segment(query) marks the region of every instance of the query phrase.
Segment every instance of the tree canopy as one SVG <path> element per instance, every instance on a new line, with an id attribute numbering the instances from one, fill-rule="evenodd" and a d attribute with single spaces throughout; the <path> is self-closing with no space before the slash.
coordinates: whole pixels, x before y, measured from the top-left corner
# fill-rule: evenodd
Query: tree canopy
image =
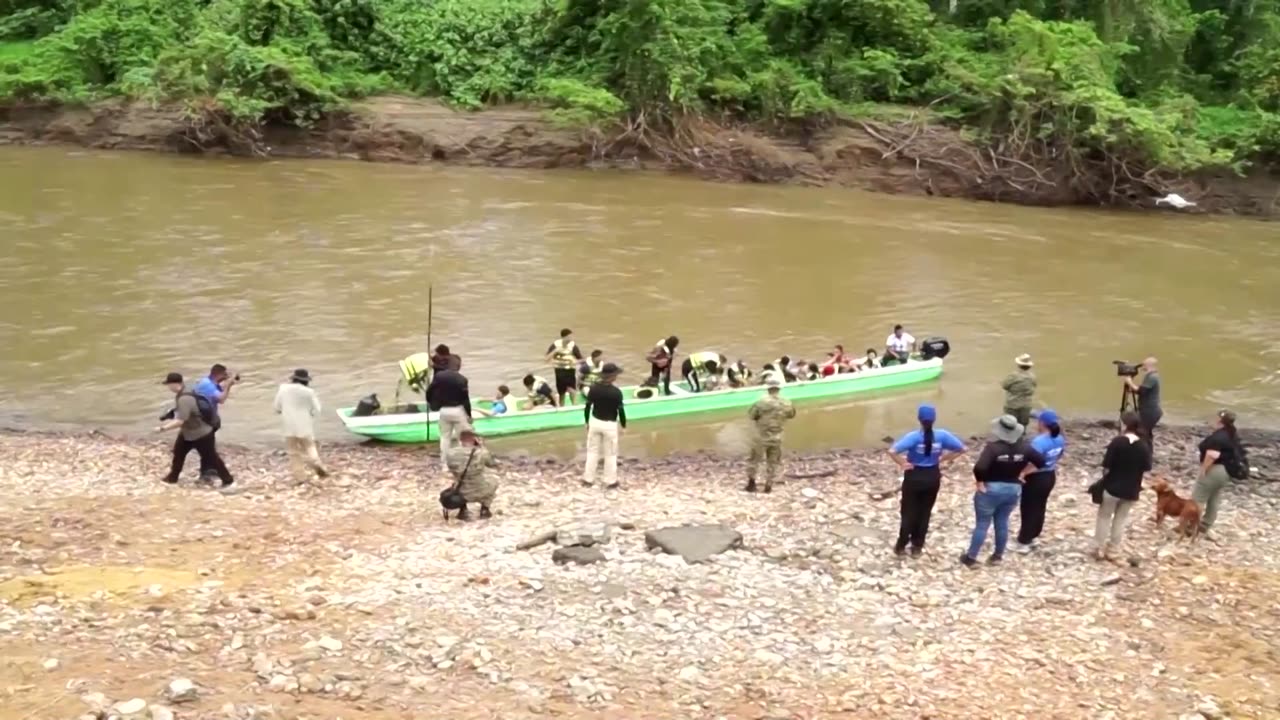
<path id="1" fill-rule="evenodd" d="M 1180 173 L 1274 159 L 1280 146 L 1280 0 L 358 0 L 0 0 L 0 98 L 82 102 L 110 96 L 187 101 L 241 122 L 277 121 L 305 124 L 359 96 L 389 91 L 439 97 L 465 109 L 517 100 L 543 103 L 569 122 L 602 123 L 641 115 L 659 123 L 690 117 L 784 125 L 874 116 L 895 105 L 926 108 L 931 117 L 986 139 L 1078 153 L 1083 160 L 1105 154 Z"/>

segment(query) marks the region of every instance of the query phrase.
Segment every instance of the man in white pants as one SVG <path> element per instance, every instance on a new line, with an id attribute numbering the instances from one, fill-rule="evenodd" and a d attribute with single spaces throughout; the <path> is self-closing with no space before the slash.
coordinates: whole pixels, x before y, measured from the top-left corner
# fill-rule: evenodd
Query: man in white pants
<path id="1" fill-rule="evenodd" d="M 594 484 L 598 465 L 603 459 L 605 487 L 618 488 L 617 464 L 618 438 L 621 430 L 625 429 L 626 423 L 622 392 L 614 385 L 621 369 L 613 363 L 606 363 L 601 370 L 601 380 L 589 389 L 585 396 L 584 417 L 588 427 L 586 465 L 582 484 L 589 486 Z"/>
<path id="2" fill-rule="evenodd" d="M 460 429 L 470 425 L 471 414 L 468 381 L 460 372 L 450 369 L 436 371 L 425 393 L 428 406 L 433 411 L 438 412 L 437 427 L 438 429 L 442 467 L 447 474 L 448 468 L 446 461 L 450 450 L 456 440 Z"/>

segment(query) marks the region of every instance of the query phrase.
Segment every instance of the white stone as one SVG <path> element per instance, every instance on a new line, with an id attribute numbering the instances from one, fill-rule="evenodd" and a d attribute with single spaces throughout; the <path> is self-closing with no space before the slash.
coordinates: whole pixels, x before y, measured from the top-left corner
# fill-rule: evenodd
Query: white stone
<path id="1" fill-rule="evenodd" d="M 781 655 L 765 649 L 757 649 L 752 657 L 758 662 L 768 664 L 780 664 L 786 659 Z"/>
<path id="2" fill-rule="evenodd" d="M 328 651 L 337 652 L 342 650 L 344 646 L 343 642 L 327 635 L 320 638 L 317 642 L 318 646 Z"/>
<path id="3" fill-rule="evenodd" d="M 113 707 L 114 712 L 122 716 L 136 715 L 146 709 L 147 705 L 146 701 L 140 698 L 135 698 L 125 701 L 117 702 Z"/>
<path id="4" fill-rule="evenodd" d="M 185 678 L 178 678 L 171 681 L 166 688 L 165 693 L 165 697 L 174 704 L 188 702 L 196 699 L 198 695 L 198 689 L 193 682 Z"/>
<path id="5" fill-rule="evenodd" d="M 60 661 L 55 658 L 51 658 L 45 660 L 42 665 L 46 671 L 52 671 L 57 670 L 60 666 Z"/>

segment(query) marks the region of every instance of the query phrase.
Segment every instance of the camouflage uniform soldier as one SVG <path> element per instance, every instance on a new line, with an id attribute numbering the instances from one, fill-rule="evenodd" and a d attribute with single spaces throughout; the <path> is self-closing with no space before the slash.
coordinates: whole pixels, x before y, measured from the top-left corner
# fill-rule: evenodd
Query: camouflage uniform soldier
<path id="1" fill-rule="evenodd" d="M 781 380 L 771 376 L 767 383 L 767 395 L 756 402 L 749 410 L 749 416 L 755 425 L 757 434 L 754 440 L 748 466 L 748 482 L 745 488 L 746 492 L 757 492 L 756 482 L 759 464 L 764 459 L 766 466 L 766 478 L 763 491 L 768 494 L 772 489 L 772 484 L 778 473 L 781 462 L 783 427 L 786 421 L 795 417 L 796 412 L 790 401 L 780 397 Z"/>
<path id="2" fill-rule="evenodd" d="M 491 517 L 491 505 L 496 495 L 497 480 L 487 477 L 487 469 L 496 465 L 492 456 L 471 427 L 465 425 L 459 434 L 460 443 L 451 447 L 446 456 L 446 462 L 449 470 L 458 482 L 458 489 L 467 503 L 480 503 L 479 518 L 484 519 Z M 472 519 L 465 505 L 456 518 L 464 521 Z"/>
<path id="3" fill-rule="evenodd" d="M 1030 355 L 1025 353 L 1014 359 L 1018 369 L 1010 374 L 1002 381 L 1001 387 L 1005 392 L 1003 413 L 1014 417 L 1025 427 L 1029 426 L 1034 395 L 1037 385 L 1036 377 L 1031 371 L 1033 363 Z"/>

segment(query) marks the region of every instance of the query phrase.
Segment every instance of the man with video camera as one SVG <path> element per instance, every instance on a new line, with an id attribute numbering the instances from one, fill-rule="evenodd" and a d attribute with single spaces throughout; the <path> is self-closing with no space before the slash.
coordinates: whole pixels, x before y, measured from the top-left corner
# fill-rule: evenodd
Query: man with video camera
<path id="1" fill-rule="evenodd" d="M 1162 418 L 1163 413 L 1161 405 L 1161 384 L 1155 357 L 1147 357 L 1136 370 L 1143 372 L 1140 383 L 1137 379 L 1138 372 L 1124 375 L 1124 381 L 1127 388 L 1136 395 L 1136 408 L 1149 444 L 1154 448 L 1154 430 Z"/>

